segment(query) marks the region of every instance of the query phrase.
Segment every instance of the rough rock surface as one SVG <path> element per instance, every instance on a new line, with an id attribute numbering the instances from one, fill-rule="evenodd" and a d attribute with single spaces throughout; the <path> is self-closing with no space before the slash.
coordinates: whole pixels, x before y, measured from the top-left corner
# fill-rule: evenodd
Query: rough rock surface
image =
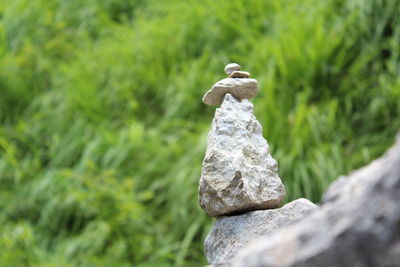
<path id="1" fill-rule="evenodd" d="M 239 101 L 231 95 L 227 94 L 221 107 L 216 110 L 208 137 L 208 145 L 203 164 L 199 187 L 199 199 L 200 205 L 210 216 L 218 216 L 241 213 L 254 210 L 274 208 L 278 206 L 285 194 L 285 189 L 277 173 L 278 169 L 277 163 L 271 156 L 267 142 L 262 135 L 262 127 L 253 114 L 253 104 L 247 100 Z"/>
<path id="2" fill-rule="evenodd" d="M 220 105 L 225 95 L 229 93 L 239 100 L 248 99 L 252 98 L 257 94 L 258 90 L 258 84 L 257 80 L 248 78 L 243 78 L 239 79 L 235 78 L 226 78 L 219 81 L 214 85 L 212 87 L 209 91 L 207 91 L 203 98 L 203 102 L 208 105 Z"/>
<path id="3" fill-rule="evenodd" d="M 297 199 L 278 209 L 262 210 L 255 211 L 235 216 L 224 216 L 217 219 L 212 229 L 205 240 L 205 253 L 209 263 L 218 263 L 231 258 L 242 248 L 246 246 L 250 242 L 262 238 L 267 238 L 279 229 L 297 222 L 317 206 L 306 199 Z"/>
<path id="4" fill-rule="evenodd" d="M 236 71 L 232 72 L 229 76 L 231 78 L 249 78 L 251 74 L 249 72 L 243 71 Z"/>
<path id="5" fill-rule="evenodd" d="M 242 250 L 232 261 L 214 266 L 234 267 L 303 266 L 319 266 L 334 267 L 353 266 L 364 267 L 377 266 L 381 267 L 400 266 L 400 141 L 398 140 L 395 146 L 384 156 L 336 183 L 327 191 L 324 204 L 312 212 L 309 217 L 294 225 L 288 227 L 283 231 L 279 231 L 271 237 L 255 243 Z"/>
<path id="6" fill-rule="evenodd" d="M 389 150 L 382 157 L 375 160 L 366 166 L 357 170 L 352 172 L 349 177 L 343 176 L 339 177 L 335 182 L 331 184 L 327 191 L 325 193 L 322 199 L 322 203 L 325 203 L 333 201 L 341 197 L 345 197 L 347 195 L 352 194 L 358 191 L 362 191 L 366 190 L 366 187 L 369 186 L 368 179 L 372 179 L 375 177 L 379 177 L 381 174 L 387 161 L 391 161 L 392 158 L 396 157 L 395 153 L 400 151 L 393 148 L 394 149 Z M 351 179 L 348 178 L 351 177 Z"/>
<path id="7" fill-rule="evenodd" d="M 224 70 L 227 75 L 229 75 L 233 72 L 236 71 L 240 71 L 241 67 L 239 64 L 235 63 L 229 63 L 231 64 L 227 64 Z"/>

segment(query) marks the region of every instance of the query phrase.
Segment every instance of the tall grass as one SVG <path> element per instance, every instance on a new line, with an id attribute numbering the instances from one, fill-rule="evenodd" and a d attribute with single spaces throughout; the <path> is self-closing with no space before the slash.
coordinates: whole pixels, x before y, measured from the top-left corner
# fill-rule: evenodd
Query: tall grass
<path id="1" fill-rule="evenodd" d="M 199 266 L 206 264 L 201 245 L 213 221 L 201 211 L 197 202 L 197 188 L 207 135 L 214 109 L 201 103 L 201 97 L 213 83 L 224 77 L 223 68 L 226 63 L 238 62 L 259 80 L 261 91 L 254 100 L 255 110 L 273 154 L 279 163 L 279 172 L 287 190 L 286 202 L 303 196 L 317 202 L 323 191 L 332 180 L 371 160 L 383 152 L 391 143 L 399 125 L 400 101 L 399 57 L 400 19 L 400 2 L 380 0 L 297 0 L 267 1 L 257 0 L 207 1 L 186 0 L 151 1 L 131 0 L 83 1 L 73 0 L 13 0 L 0 3 L 0 266 Z"/>

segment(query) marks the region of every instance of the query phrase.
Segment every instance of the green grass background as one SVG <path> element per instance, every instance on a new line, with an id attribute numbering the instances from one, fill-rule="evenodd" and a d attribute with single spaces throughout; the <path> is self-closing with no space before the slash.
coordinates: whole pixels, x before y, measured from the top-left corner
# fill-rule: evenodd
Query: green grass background
<path id="1" fill-rule="evenodd" d="M 223 69 L 228 62 L 238 62 L 259 81 L 261 92 L 253 100 L 257 117 L 263 126 L 263 132 L 279 165 L 279 172 L 287 191 L 286 202 L 303 196 L 318 202 L 323 191 L 336 177 L 364 164 L 381 154 L 392 142 L 400 121 L 400 78 L 399 74 L 400 2 L 396 0 L 232 0 L 228 1 L 200 0 L 1 0 L 0 8 L 0 266 L 200 266 L 206 263 L 201 245 L 213 221 L 198 207 L 197 187 L 206 144 L 206 137 L 215 108 L 204 105 L 200 99 L 213 83 L 225 77 Z"/>

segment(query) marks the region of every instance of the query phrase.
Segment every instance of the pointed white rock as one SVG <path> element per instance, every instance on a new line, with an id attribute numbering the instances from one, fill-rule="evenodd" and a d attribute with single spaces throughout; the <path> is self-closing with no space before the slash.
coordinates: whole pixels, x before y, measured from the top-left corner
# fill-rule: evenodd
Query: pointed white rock
<path id="1" fill-rule="evenodd" d="M 285 195 L 285 189 L 278 175 L 278 163 L 272 158 L 267 141 L 262 137 L 262 127 L 253 114 L 253 104 L 246 99 L 241 102 L 231 95 L 227 93 L 221 107 L 216 110 L 210 131 L 208 135 L 208 144 L 206 153 L 203 163 L 199 189 L 199 199 L 200 205 L 209 215 L 214 216 L 242 213 L 248 211 L 273 208 L 277 207 Z"/>

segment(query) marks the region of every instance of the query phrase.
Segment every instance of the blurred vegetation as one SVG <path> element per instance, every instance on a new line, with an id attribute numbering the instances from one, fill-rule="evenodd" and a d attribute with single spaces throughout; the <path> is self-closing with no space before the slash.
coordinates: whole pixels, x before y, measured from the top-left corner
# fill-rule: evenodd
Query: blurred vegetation
<path id="1" fill-rule="evenodd" d="M 105 0 L 7 0 L 0 3 L 0 266 L 200 266 L 206 263 L 201 245 L 213 221 L 198 207 L 197 188 L 207 135 L 214 109 L 201 103 L 201 96 L 213 83 L 225 77 L 223 70 L 226 63 L 238 62 L 258 80 L 262 90 L 254 100 L 256 113 L 274 156 L 280 164 L 280 175 L 287 189 L 287 201 L 303 196 L 317 202 L 328 184 L 338 176 L 364 164 L 381 154 L 392 142 L 400 121 L 400 78 L 399 74 L 400 2 L 395 0 L 289 0 L 273 1 L 255 0 L 207 1 Z"/>

